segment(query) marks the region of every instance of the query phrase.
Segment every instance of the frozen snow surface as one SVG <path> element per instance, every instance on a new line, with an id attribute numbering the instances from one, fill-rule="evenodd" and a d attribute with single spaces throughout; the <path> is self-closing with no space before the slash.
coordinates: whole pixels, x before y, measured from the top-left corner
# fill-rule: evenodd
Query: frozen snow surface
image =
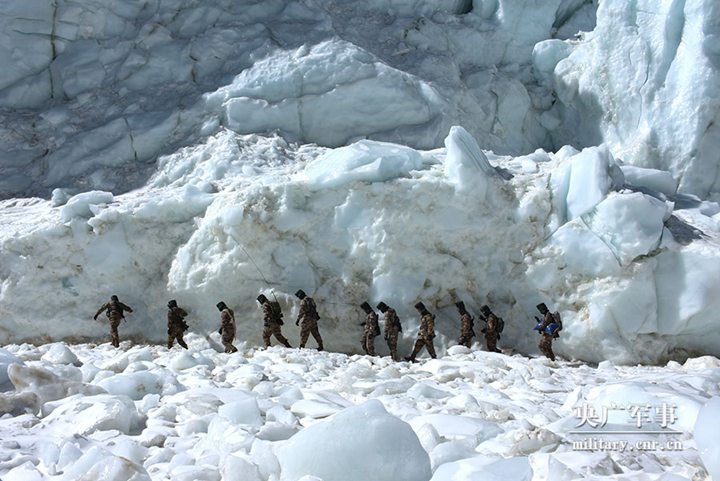
<path id="1" fill-rule="evenodd" d="M 122 342 L 119 350 L 108 344 L 7 345 L 5 354 L 24 364 L 22 371 L 11 371 L 12 385 L 0 392 L 0 428 L 0 477 L 4 480 L 304 480 L 341 481 L 364 480 L 470 481 L 533 480 L 710 480 L 717 470 L 717 415 L 720 392 L 720 361 L 711 357 L 692 358 L 682 365 L 673 361 L 662 367 L 624 367 L 605 362 L 597 366 L 456 348 L 442 359 L 395 363 L 388 357 L 373 357 L 278 347 L 260 349 L 243 347 L 233 355 L 221 354 L 218 333 L 207 337 L 190 333 L 187 350 Z M 56 387 L 38 398 L 30 396 L 46 383 Z M 603 409 L 612 409 L 601 427 Z M 611 434 L 621 428 L 631 434 Z"/>

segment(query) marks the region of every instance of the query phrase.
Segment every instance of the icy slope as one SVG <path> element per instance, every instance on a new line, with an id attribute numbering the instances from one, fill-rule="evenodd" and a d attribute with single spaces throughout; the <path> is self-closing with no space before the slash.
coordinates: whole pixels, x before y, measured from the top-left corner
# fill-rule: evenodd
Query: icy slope
<path id="1" fill-rule="evenodd" d="M 409 349 L 418 321 L 412 305 L 420 299 L 438 313 L 439 351 L 456 342 L 459 327 L 454 302 L 463 299 L 474 311 L 487 302 L 507 321 L 501 345 L 527 353 L 536 352 L 536 334 L 531 328 L 536 303 L 545 302 L 562 313 L 566 327 L 556 349 L 562 355 L 591 361 L 650 362 L 697 353 L 719 354 L 715 313 L 718 307 L 718 205 L 678 196 L 674 203 L 652 188 L 662 176 L 656 171 L 634 169 L 631 185 L 607 149 L 561 150 L 557 155 L 539 151 L 521 158 L 499 157 L 483 151 L 465 129 L 454 128 L 445 141 L 447 148 L 424 152 L 388 143 L 363 141 L 337 149 L 290 145 L 278 137 L 239 136 L 227 130 L 199 145 L 162 159 L 147 188 L 118 196 L 100 192 L 80 194 L 67 199 L 58 191 L 51 202 L 4 202 L 9 222 L 3 226 L 0 248 L 3 282 L 0 287 L 1 341 L 106 337 L 107 323 L 92 321 L 92 314 L 113 292 L 136 310 L 121 327 L 122 334 L 155 341 L 164 340 L 166 300 L 174 298 L 191 313 L 190 324 L 201 333 L 218 329 L 217 301 L 223 300 L 236 310 L 239 338 L 260 343 L 260 311 L 255 299 L 260 292 L 278 297 L 289 321 L 297 314 L 296 290 L 301 287 L 317 300 L 328 349 L 357 353 L 362 316 L 358 305 L 366 299 L 375 304 L 381 300 L 396 308 L 405 327 L 402 349 Z"/>

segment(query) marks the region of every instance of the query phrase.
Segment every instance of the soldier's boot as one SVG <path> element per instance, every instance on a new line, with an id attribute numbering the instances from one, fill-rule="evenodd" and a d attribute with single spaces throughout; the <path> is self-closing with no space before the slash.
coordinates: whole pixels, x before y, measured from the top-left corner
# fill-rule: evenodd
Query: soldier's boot
<path id="1" fill-rule="evenodd" d="M 314 337 L 318 345 L 318 351 L 323 351 L 324 349 L 323 345 L 323 341 L 318 331 L 317 333 L 313 333 L 313 337 Z"/>
<path id="2" fill-rule="evenodd" d="M 426 346 L 431 358 L 436 359 L 437 357 L 432 341 L 429 341 Z"/>
<path id="3" fill-rule="evenodd" d="M 404 359 L 407 361 L 412 362 L 416 362 L 416 357 L 419 352 L 421 349 L 422 345 L 420 341 L 418 339 L 415 344 L 414 348 L 410 356 L 406 356 Z"/>
<path id="4" fill-rule="evenodd" d="M 497 341 L 491 338 L 490 338 L 486 340 L 486 346 L 488 351 L 490 352 L 501 353 L 501 351 L 497 348 L 496 343 Z"/>
<path id="5" fill-rule="evenodd" d="M 399 359 L 397 352 L 397 351 L 396 347 L 395 349 L 390 349 L 390 352 L 392 360 L 397 362 Z"/>
<path id="6" fill-rule="evenodd" d="M 168 339 L 167 348 L 170 349 L 173 347 L 173 342 L 174 338 L 172 336 L 168 336 Z"/>
<path id="7" fill-rule="evenodd" d="M 178 340 L 178 344 L 184 348 L 184 349 L 188 349 L 188 346 L 182 337 L 180 337 L 176 340 Z"/>
<path id="8" fill-rule="evenodd" d="M 292 347 L 288 341 L 289 340 L 285 339 L 284 343 L 283 343 L 285 347 L 290 348 Z"/>

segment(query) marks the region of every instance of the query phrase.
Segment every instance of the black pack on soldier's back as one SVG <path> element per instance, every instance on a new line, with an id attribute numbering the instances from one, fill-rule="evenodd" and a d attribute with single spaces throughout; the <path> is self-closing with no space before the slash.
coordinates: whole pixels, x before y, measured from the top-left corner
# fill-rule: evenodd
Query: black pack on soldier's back
<path id="1" fill-rule="evenodd" d="M 113 310 L 120 313 L 122 318 L 124 318 L 124 310 L 120 307 L 118 303 L 116 303 L 112 302 L 108 307 L 106 311 L 106 317 L 110 318 L 113 311 Z"/>
<path id="2" fill-rule="evenodd" d="M 284 323 L 282 319 L 284 315 L 282 312 L 280 305 L 278 301 L 269 301 L 273 314 L 277 320 L 278 324 L 283 325 Z"/>

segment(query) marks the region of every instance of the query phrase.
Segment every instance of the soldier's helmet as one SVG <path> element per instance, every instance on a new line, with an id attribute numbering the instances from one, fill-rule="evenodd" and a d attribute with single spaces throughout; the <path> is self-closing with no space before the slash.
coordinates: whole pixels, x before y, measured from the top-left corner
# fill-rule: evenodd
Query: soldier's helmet
<path id="1" fill-rule="evenodd" d="M 177 301 L 173 299 L 168 302 L 168 308 L 175 308 L 179 305 L 177 305 Z"/>
<path id="2" fill-rule="evenodd" d="M 544 303 L 541 303 L 536 306 L 536 307 L 543 315 L 548 312 L 548 308 L 547 307 Z"/>
<path id="3" fill-rule="evenodd" d="M 460 312 L 465 312 L 466 310 L 465 306 L 463 301 L 460 301 L 455 304 Z"/>
<path id="4" fill-rule="evenodd" d="M 257 301 L 261 304 L 263 304 L 268 301 L 267 297 L 262 294 L 261 294 L 257 297 Z"/>
<path id="5" fill-rule="evenodd" d="M 418 311 L 422 312 L 426 311 L 426 307 L 425 306 L 422 302 L 419 302 L 414 305 L 414 306 Z"/>
<path id="6" fill-rule="evenodd" d="M 369 314 L 372 310 L 371 306 L 370 305 L 367 301 L 364 301 L 360 306 L 365 312 Z"/>
<path id="7" fill-rule="evenodd" d="M 300 289 L 295 293 L 296 297 L 297 297 L 302 300 L 303 299 L 306 297 L 306 293 L 301 289 Z"/>
<path id="8" fill-rule="evenodd" d="M 111 297 L 111 301 L 118 302 L 119 302 L 118 296 L 116 295 L 112 295 Z"/>
<path id="9" fill-rule="evenodd" d="M 220 312 L 227 308 L 226 304 L 222 301 L 220 301 L 216 306 Z"/>
<path id="10" fill-rule="evenodd" d="M 385 313 L 389 308 L 390 307 L 383 302 L 381 302 L 375 307 L 383 313 Z"/>
<path id="11" fill-rule="evenodd" d="M 481 308 L 481 313 L 482 311 L 483 315 L 488 316 L 492 313 L 490 308 L 486 305 L 483 305 Z"/>

